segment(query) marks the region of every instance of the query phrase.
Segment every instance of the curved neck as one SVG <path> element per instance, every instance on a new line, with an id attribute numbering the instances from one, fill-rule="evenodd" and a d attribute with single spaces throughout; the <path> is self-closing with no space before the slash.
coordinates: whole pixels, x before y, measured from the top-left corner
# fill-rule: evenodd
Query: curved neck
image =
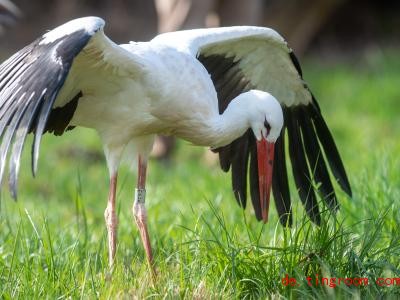
<path id="1" fill-rule="evenodd" d="M 224 146 L 231 143 L 231 142 L 240 137 L 250 128 L 246 106 L 244 99 L 236 98 L 230 103 L 222 115 L 218 115 L 214 120 L 213 125 L 213 133 L 214 137 L 210 147 L 215 148 Z"/>

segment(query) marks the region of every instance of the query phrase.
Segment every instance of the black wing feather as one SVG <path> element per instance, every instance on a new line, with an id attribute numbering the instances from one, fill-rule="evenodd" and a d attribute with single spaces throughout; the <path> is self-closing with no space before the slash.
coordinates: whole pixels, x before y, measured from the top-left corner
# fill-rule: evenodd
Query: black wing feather
<path id="1" fill-rule="evenodd" d="M 237 174 L 234 176 L 232 176 L 232 186 L 235 197 L 240 206 L 244 208 L 246 207 L 247 189 L 247 174 L 249 155 L 248 142 L 247 138 L 242 140 L 236 140 L 233 144 L 231 149 L 232 153 L 232 174 Z"/>
<path id="2" fill-rule="evenodd" d="M 293 51 L 290 51 L 289 54 L 289 56 L 293 64 L 297 71 L 300 76 L 301 79 L 303 75 L 303 74 L 300 64 L 296 56 Z"/>
<path id="3" fill-rule="evenodd" d="M 286 165 L 285 148 L 285 127 L 284 127 L 280 136 L 277 140 L 275 144 L 275 155 L 274 160 L 272 188 L 275 202 L 280 221 L 283 226 L 291 226 L 293 221 L 292 220 L 292 212 L 290 196 L 288 180 Z"/>
<path id="4" fill-rule="evenodd" d="M 20 65 L 21 61 L 27 56 L 30 54 L 29 53 L 31 46 L 28 46 L 15 54 L 10 58 L 3 63 L 0 67 L 0 78 L 3 78 L 0 82 L 0 88 L 1 90 L 8 81 L 7 78 L 9 78 L 10 73 L 12 73 L 18 70 L 18 66 L 22 66 L 23 64 Z"/>
<path id="5" fill-rule="evenodd" d="M 341 188 L 351 197 L 352 193 L 350 185 L 343 163 L 341 159 L 335 143 L 331 134 L 318 108 L 312 111 L 312 118 L 317 135 L 320 142 L 323 148 L 331 169 L 333 174 Z M 317 102 L 313 96 L 313 102 L 315 106 Z"/>
<path id="6" fill-rule="evenodd" d="M 62 107 L 57 107 L 52 109 L 51 114 L 50 114 L 46 124 L 45 132 L 50 132 L 57 136 L 61 135 L 67 130 L 74 128 L 74 126 L 69 126 L 70 121 L 73 116 L 78 104 L 78 100 L 84 95 L 80 91 L 75 97 Z"/>
<path id="7" fill-rule="evenodd" d="M 260 221 L 262 220 L 262 211 L 260 201 L 258 171 L 257 153 L 256 142 L 255 138 L 252 132 L 248 130 L 249 136 L 250 163 L 249 179 L 250 181 L 250 193 L 251 199 L 255 214 L 257 220 Z"/>
<path id="8" fill-rule="evenodd" d="M 9 183 L 12 196 L 16 199 L 17 195 L 16 187 L 19 169 L 19 161 L 27 134 L 31 131 L 35 133 L 34 141 L 32 147 L 32 171 L 36 173 L 40 141 L 42 134 L 46 131 L 53 131 L 59 133 L 63 131 L 72 117 L 76 104 L 73 108 L 72 113 L 57 115 L 63 119 L 59 121 L 66 126 L 53 128 L 47 122 L 52 113 L 52 108 L 58 94 L 66 79 L 74 59 L 85 46 L 93 35 L 100 27 L 92 32 L 81 29 L 53 41 L 38 39 L 14 55 L 0 66 L 0 135 L 1 139 L 0 152 L 0 181 L 3 174 L 10 145 L 13 143 L 10 156 L 10 176 Z M 68 107 L 69 112 L 72 107 Z M 63 108 L 55 108 L 59 110 Z"/>
<path id="9" fill-rule="evenodd" d="M 57 90 L 44 96 L 39 109 L 39 113 L 37 117 L 34 122 L 36 121 L 35 131 L 34 136 L 34 140 L 32 146 L 32 172 L 35 177 L 37 170 L 37 164 L 39 155 L 40 141 L 46 125 L 46 122 L 49 116 L 56 97 L 61 87 L 60 86 Z"/>
<path id="10" fill-rule="evenodd" d="M 304 149 L 303 148 L 303 143 L 298 122 L 299 117 L 297 109 L 286 109 L 284 115 L 288 132 L 289 148 L 289 153 L 292 164 L 292 170 L 296 186 L 301 200 L 306 210 L 307 214 L 313 222 L 320 225 L 320 217 L 317 200 L 312 185 L 312 178 L 308 168 Z"/>
<path id="11" fill-rule="evenodd" d="M 33 113 L 38 106 L 39 102 L 30 102 L 26 110 L 22 119 L 19 124 L 19 128 L 15 131 L 15 140 L 11 152 L 10 162 L 9 169 L 10 169 L 9 182 L 10 191 L 13 198 L 16 199 L 17 197 L 17 182 L 19 171 L 20 163 L 20 159 L 23 148 L 24 143 L 31 123 L 34 117 Z"/>
<path id="12" fill-rule="evenodd" d="M 338 204 L 333 186 L 330 179 L 327 167 L 325 163 L 321 149 L 310 117 L 308 111 L 306 107 L 301 107 L 301 113 L 299 113 L 299 120 L 305 148 L 309 163 L 311 171 L 316 182 L 321 184 L 318 187 L 318 188 L 329 208 L 334 211 L 338 208 Z"/>
<path id="13" fill-rule="evenodd" d="M 6 156 L 13 137 L 14 133 L 16 130 L 19 122 L 22 117 L 26 107 L 25 105 L 15 105 L 13 106 L 17 108 L 8 116 L 8 120 L 10 120 L 10 122 L 6 128 L 4 135 L 3 133 L 0 149 L 0 157 L 1 161 L 5 161 Z M 6 164 L 1 164 L 0 169 L 0 176 L 2 176 L 4 171 L 5 165 Z"/>

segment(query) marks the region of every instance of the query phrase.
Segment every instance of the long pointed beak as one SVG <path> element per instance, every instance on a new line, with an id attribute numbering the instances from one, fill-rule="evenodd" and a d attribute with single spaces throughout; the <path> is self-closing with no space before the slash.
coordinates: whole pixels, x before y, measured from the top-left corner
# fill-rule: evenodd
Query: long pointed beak
<path id="1" fill-rule="evenodd" d="M 268 216 L 270 199 L 270 194 L 272 183 L 273 166 L 274 156 L 274 143 L 270 143 L 263 137 L 261 141 L 257 141 L 257 148 L 258 170 L 259 181 L 260 203 L 261 208 L 263 221 L 265 224 L 268 220 Z"/>

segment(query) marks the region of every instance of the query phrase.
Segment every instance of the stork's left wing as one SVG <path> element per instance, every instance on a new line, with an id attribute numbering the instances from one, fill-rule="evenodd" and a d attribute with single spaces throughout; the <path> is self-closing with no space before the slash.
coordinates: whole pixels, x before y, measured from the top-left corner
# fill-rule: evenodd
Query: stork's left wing
<path id="1" fill-rule="evenodd" d="M 320 224 L 320 214 L 313 186 L 315 182 L 324 200 L 332 210 L 337 210 L 338 204 L 324 157 L 328 160 L 332 173 L 341 187 L 347 194 L 351 195 L 351 189 L 345 170 L 331 134 L 322 116 L 316 101 L 303 79 L 299 63 L 294 54 L 280 35 L 271 29 L 245 26 L 213 29 L 209 30 L 205 29 L 179 32 L 158 37 L 165 40 L 168 36 L 168 42 L 181 45 L 182 49 L 196 55 L 210 74 L 218 95 L 220 114 L 224 111 L 232 99 L 251 88 L 269 92 L 281 103 L 284 114 L 284 128 L 276 143 L 273 176 L 273 192 L 277 210 L 282 224 L 292 224 L 290 199 L 285 152 L 285 132 L 287 132 L 288 147 L 295 183 L 304 206 L 308 215 L 313 222 Z M 259 197 L 257 159 L 254 134 L 249 130 L 243 136 L 226 146 L 218 149 L 221 167 L 225 172 L 231 168 L 233 190 L 239 205 L 246 206 L 247 182 L 247 174 L 249 170 L 251 199 L 258 219 L 262 219 Z"/>

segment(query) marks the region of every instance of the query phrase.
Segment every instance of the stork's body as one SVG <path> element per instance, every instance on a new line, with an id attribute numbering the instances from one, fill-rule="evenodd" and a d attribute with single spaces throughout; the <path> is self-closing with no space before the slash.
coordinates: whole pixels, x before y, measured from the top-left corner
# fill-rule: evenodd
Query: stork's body
<path id="1" fill-rule="evenodd" d="M 58 135 L 75 126 L 94 128 L 101 136 L 110 173 L 110 191 L 105 212 L 109 241 L 110 265 L 113 264 L 116 246 L 117 217 L 115 210 L 118 167 L 123 154 L 138 157 L 138 175 L 133 212 L 143 240 L 148 260 L 153 261 L 146 222 L 145 191 L 147 160 L 155 134 L 175 135 L 196 145 L 209 146 L 219 154 L 221 166 L 224 171 L 231 169 L 233 190 L 238 203 L 245 208 L 247 195 L 247 173 L 249 178 L 251 198 L 257 219 L 267 222 L 270 189 L 273 184 L 274 199 L 282 225 L 291 225 L 291 208 L 285 158 L 285 128 L 288 132 L 289 150 L 295 182 L 301 199 L 311 220 L 319 225 L 320 216 L 311 178 L 319 183 L 319 190 L 328 206 L 334 211 L 338 205 L 325 161 L 321 154 L 323 149 L 335 178 L 343 189 L 350 195 L 351 190 L 338 152 L 316 102 L 304 81 L 298 61 L 281 36 L 271 29 L 252 27 L 237 27 L 187 31 L 163 34 L 148 42 L 116 45 L 105 36 L 102 30 L 105 21 L 94 17 L 88 17 L 67 23 L 47 33 L 2 64 L 0 70 L 0 179 L 3 174 L 8 151 L 10 154 L 10 189 L 15 198 L 20 156 L 28 132 L 35 132 L 33 147 L 33 172 L 36 172 L 39 146 L 42 133 L 48 131 Z M 136 152 L 123 153 L 129 143 L 135 144 Z"/>
<path id="2" fill-rule="evenodd" d="M 71 123 L 73 125 L 94 128 L 99 131 L 107 143 L 110 138 L 110 144 L 125 144 L 135 137 L 160 133 L 176 135 L 199 145 L 209 145 L 210 139 L 206 136 L 212 132 L 202 132 L 213 128 L 206 128 L 219 117 L 217 96 L 211 80 L 205 68 L 194 58 L 168 46 L 153 51 L 151 43 L 136 43 L 122 46 L 141 58 L 142 70 L 141 74 L 120 74 L 116 76 L 105 86 L 94 88 L 96 92 L 92 95 L 84 90 Z M 120 139 L 114 142 L 113 138 Z M 97 103 L 94 107 L 93 102 Z"/>

